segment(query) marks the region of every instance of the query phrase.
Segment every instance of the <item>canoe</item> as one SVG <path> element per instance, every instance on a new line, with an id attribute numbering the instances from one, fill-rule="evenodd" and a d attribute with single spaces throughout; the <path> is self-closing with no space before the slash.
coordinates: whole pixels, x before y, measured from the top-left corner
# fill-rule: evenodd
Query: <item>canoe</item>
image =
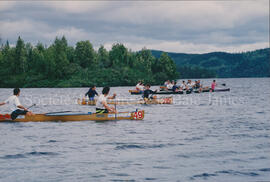
<path id="1" fill-rule="evenodd" d="M 179 94 L 189 94 L 193 92 L 189 90 L 185 91 L 180 91 L 174 92 L 170 90 L 162 90 L 157 92 L 154 94 L 159 95 L 169 95 L 174 94 L 172 95 Z M 130 95 L 141 95 L 142 93 L 136 90 L 130 90 L 128 91 L 132 94 Z"/>
<path id="2" fill-rule="evenodd" d="M 140 100 L 108 100 L 107 104 L 118 105 L 124 105 L 141 104 L 173 104 L 173 98 L 171 97 L 164 97 L 166 98 L 162 98 L 150 99 L 146 101 L 142 99 Z M 87 101 L 83 99 L 78 99 L 77 101 L 79 105 L 95 105 L 96 103 L 96 101 Z"/>
<path id="3" fill-rule="evenodd" d="M 165 86 L 160 86 L 160 91 L 172 91 L 172 89 L 169 89 Z"/>
<path id="4" fill-rule="evenodd" d="M 212 89 L 210 88 L 206 88 L 208 89 L 204 89 L 200 92 L 199 90 L 194 90 L 195 93 L 208 92 L 212 92 L 210 91 L 215 92 L 221 92 L 230 91 L 230 88 L 219 88 L 212 91 Z"/>
<path id="5" fill-rule="evenodd" d="M 209 92 L 210 92 L 211 88 L 204 88 L 200 91 L 199 89 L 194 89 L 193 92 L 196 93 Z"/>
<path id="6" fill-rule="evenodd" d="M 160 86 L 160 90 L 167 90 L 167 87 L 165 86 Z"/>
<path id="7" fill-rule="evenodd" d="M 128 112 L 120 112 L 116 114 L 114 113 L 106 113 L 102 114 L 92 113 L 79 113 L 59 112 L 40 114 L 36 114 L 32 116 L 23 116 L 25 115 L 18 116 L 18 118 L 14 120 L 11 120 L 11 118 L 9 114 L 0 114 L 0 122 L 37 122 L 58 121 L 99 121 L 120 120 L 142 120 L 144 117 L 144 110 L 138 110 L 140 111 Z"/>
<path id="8" fill-rule="evenodd" d="M 129 93 L 131 93 L 131 95 L 140 95 L 144 92 L 141 92 L 137 90 L 129 90 Z"/>
<path id="9" fill-rule="evenodd" d="M 92 101 L 87 100 L 83 98 L 84 99 L 79 99 L 78 97 L 77 102 L 80 106 L 81 105 L 94 105 L 92 106 L 96 105 L 96 99 Z"/>
<path id="10" fill-rule="evenodd" d="M 230 91 L 230 88 L 218 88 L 216 89 L 215 89 L 211 92 L 221 92 Z"/>

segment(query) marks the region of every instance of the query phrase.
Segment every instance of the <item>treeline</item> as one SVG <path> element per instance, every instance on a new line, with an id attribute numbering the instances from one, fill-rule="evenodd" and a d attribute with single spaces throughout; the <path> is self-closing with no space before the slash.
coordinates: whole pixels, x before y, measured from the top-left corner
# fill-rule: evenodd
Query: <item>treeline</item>
<path id="1" fill-rule="evenodd" d="M 180 77 L 187 78 L 195 78 L 214 77 L 215 74 L 217 78 L 218 77 L 228 78 L 231 77 L 270 77 L 270 48 L 265 48 L 267 49 L 262 49 L 253 51 L 238 53 L 215 52 L 203 54 L 195 54 L 173 53 L 167 53 L 175 62 L 177 66 L 177 69 L 180 73 Z M 152 50 L 152 54 L 158 58 L 164 52 Z M 200 72 L 200 74 L 196 74 L 195 72 Z M 187 70 L 184 72 L 182 71 Z"/>
<path id="2" fill-rule="evenodd" d="M 69 46 L 65 36 L 60 38 L 56 38 L 53 44 L 46 48 L 41 42 L 34 46 L 30 43 L 26 43 L 19 37 L 15 47 L 11 47 L 8 42 L 0 47 L 0 87 L 86 87 L 92 84 L 99 86 L 112 86 L 135 85 L 139 79 L 151 84 L 159 84 L 168 79 L 172 80 L 178 78 L 179 74 L 176 69 L 176 66 L 172 59 L 165 52 L 158 58 L 154 57 L 150 50 L 144 49 L 138 52 L 133 52 L 129 50 L 122 44 L 114 44 L 109 52 L 102 46 L 96 51 L 88 40 L 77 42 L 75 47 Z"/>
<path id="3" fill-rule="evenodd" d="M 177 70 L 180 72 L 180 78 L 213 78 L 217 77 L 216 72 L 210 69 L 203 68 L 198 66 L 179 66 Z"/>

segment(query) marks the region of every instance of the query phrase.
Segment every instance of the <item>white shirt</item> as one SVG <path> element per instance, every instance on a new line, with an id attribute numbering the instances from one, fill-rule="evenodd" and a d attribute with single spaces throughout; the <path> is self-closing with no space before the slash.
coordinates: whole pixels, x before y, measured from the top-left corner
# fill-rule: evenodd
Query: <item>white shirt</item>
<path id="1" fill-rule="evenodd" d="M 189 89 L 192 88 L 192 84 L 191 83 L 187 83 L 187 86 Z"/>
<path id="2" fill-rule="evenodd" d="M 96 102 L 96 108 L 103 109 L 105 109 L 104 105 L 101 103 L 103 102 L 107 103 L 107 97 L 106 97 L 102 94 L 100 95 L 99 96 Z"/>
<path id="3" fill-rule="evenodd" d="M 168 89 L 172 89 L 173 88 L 173 84 L 169 83 L 171 84 L 168 84 L 167 87 Z"/>
<path id="4" fill-rule="evenodd" d="M 136 89 L 139 89 L 137 90 L 143 91 L 144 90 L 144 86 L 139 84 L 136 85 Z"/>
<path id="5" fill-rule="evenodd" d="M 186 87 L 186 85 L 182 83 L 180 87 L 183 89 L 187 88 Z"/>
<path id="6" fill-rule="evenodd" d="M 16 111 L 14 110 L 21 109 L 16 106 L 22 105 L 21 104 L 17 96 L 16 95 L 12 95 L 14 96 L 11 96 L 3 103 L 8 104 L 9 104 L 9 107 L 11 111 Z"/>
<path id="7" fill-rule="evenodd" d="M 144 86 L 142 85 L 141 84 L 138 88 L 142 91 L 144 90 Z"/>

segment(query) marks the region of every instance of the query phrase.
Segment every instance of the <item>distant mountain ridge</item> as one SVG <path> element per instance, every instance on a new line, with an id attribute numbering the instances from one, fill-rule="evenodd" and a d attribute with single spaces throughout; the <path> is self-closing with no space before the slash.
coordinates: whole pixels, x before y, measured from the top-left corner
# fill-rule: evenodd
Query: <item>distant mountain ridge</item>
<path id="1" fill-rule="evenodd" d="M 214 52 L 202 54 L 194 54 L 178 53 L 166 52 L 174 61 L 177 65 L 177 69 L 180 73 L 181 78 L 196 77 L 198 76 L 190 73 L 195 71 L 194 70 L 200 71 L 204 70 L 211 74 L 204 74 L 206 75 L 199 74 L 199 76 L 204 77 L 213 77 L 213 73 L 217 77 L 227 78 L 234 77 L 270 77 L 270 48 L 266 48 L 253 51 L 238 53 Z M 151 50 L 152 54 L 157 58 L 161 55 L 163 51 Z"/>

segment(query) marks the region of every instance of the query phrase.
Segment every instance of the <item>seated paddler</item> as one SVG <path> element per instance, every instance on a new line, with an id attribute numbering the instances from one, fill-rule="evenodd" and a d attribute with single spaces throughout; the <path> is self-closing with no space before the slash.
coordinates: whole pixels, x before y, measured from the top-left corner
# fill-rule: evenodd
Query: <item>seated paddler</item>
<path id="1" fill-rule="evenodd" d="M 0 102 L 0 106 L 2 105 L 9 104 L 9 107 L 11 111 L 11 119 L 14 120 L 20 115 L 25 115 L 29 116 L 34 115 L 33 113 L 23 106 L 21 104 L 18 97 L 20 96 L 20 90 L 19 88 L 15 88 L 13 91 L 13 95 L 8 98 L 8 99 L 1 103 Z"/>
<path id="2" fill-rule="evenodd" d="M 109 96 L 110 88 L 108 87 L 104 87 L 102 91 L 102 94 L 100 94 L 97 100 L 96 105 L 96 113 L 115 113 L 117 112 L 115 108 L 113 107 L 109 107 L 107 103 L 107 99 L 114 99 L 116 96 L 116 94 L 113 94 L 113 96 Z"/>

